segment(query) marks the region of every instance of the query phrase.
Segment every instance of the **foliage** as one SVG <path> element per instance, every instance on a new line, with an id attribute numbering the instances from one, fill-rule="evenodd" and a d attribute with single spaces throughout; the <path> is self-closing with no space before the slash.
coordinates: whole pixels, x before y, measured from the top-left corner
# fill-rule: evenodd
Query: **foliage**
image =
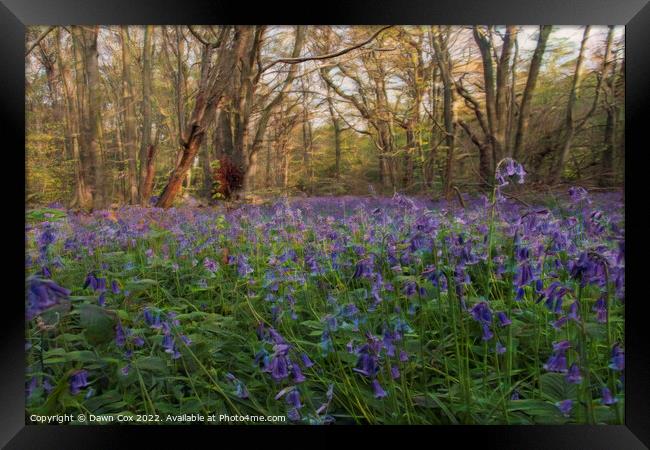
<path id="1" fill-rule="evenodd" d="M 26 348 L 28 367 L 26 377 L 27 414 L 86 413 L 113 415 L 158 414 L 227 414 L 287 415 L 292 423 L 528 424 L 623 423 L 624 225 L 620 194 L 590 195 L 573 188 L 570 197 L 532 208 L 503 197 L 510 175 L 517 174 L 516 167 L 506 163 L 494 198 L 465 198 L 465 206 L 406 197 L 382 198 L 341 197 L 284 200 L 268 206 L 245 206 L 235 210 L 196 208 L 161 209 L 130 207 L 88 215 L 69 212 L 63 220 L 48 220 L 30 225 L 27 231 L 28 314 Z M 43 216 L 31 211 L 32 220 Z"/>

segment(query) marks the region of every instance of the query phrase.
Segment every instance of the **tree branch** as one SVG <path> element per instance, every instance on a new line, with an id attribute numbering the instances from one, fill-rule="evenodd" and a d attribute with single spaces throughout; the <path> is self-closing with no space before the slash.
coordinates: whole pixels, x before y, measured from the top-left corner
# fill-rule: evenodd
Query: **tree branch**
<path id="1" fill-rule="evenodd" d="M 268 64 L 263 69 L 264 72 L 278 63 L 295 64 L 313 60 L 322 60 L 337 57 L 364 46 L 371 42 L 381 33 L 387 29 L 393 27 L 393 25 L 383 27 L 377 31 L 370 37 L 364 41 L 333 53 L 309 57 L 282 58 L 275 60 Z"/>
<path id="2" fill-rule="evenodd" d="M 50 26 L 42 33 L 38 37 L 32 44 L 28 49 L 25 54 L 26 58 L 33 50 L 50 32 L 55 29 L 55 26 Z"/>

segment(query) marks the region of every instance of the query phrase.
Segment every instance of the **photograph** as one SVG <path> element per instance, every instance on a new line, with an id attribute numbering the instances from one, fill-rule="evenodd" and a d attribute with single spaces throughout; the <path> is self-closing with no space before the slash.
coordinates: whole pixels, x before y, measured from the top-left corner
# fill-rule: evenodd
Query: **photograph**
<path id="1" fill-rule="evenodd" d="M 25 25 L 24 53 L 25 195 L 24 422 L 28 425 L 335 425 L 625 425 L 626 25 L 556 25 L 239 25 L 119 24 Z"/>

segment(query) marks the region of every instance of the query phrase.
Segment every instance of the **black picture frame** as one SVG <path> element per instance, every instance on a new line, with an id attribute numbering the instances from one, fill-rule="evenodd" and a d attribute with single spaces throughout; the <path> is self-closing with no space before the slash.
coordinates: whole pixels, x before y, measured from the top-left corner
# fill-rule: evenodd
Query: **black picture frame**
<path id="1" fill-rule="evenodd" d="M 650 54 L 646 54 L 650 38 L 650 3 L 646 0 L 627 0 L 620 2 L 609 0 L 413 0 L 409 1 L 383 0 L 307 2 L 277 2 L 253 3 L 199 0 L 160 0 L 136 2 L 129 0 L 2 0 L 0 7 L 0 105 L 2 117 L 2 174 L 4 217 L 3 287 L 0 291 L 3 315 L 0 325 L 0 345 L 2 349 L 0 376 L 0 444 L 12 449 L 37 448 L 123 448 L 134 442 L 135 434 L 164 441 L 167 448 L 175 442 L 188 445 L 188 435 L 194 440 L 198 431 L 211 433 L 212 446 L 226 436 L 241 439 L 259 435 L 260 429 L 270 443 L 304 445 L 331 443 L 337 445 L 342 439 L 365 432 L 381 439 L 389 438 L 399 445 L 420 445 L 411 435 L 412 431 L 426 433 L 418 440 L 427 445 L 440 445 L 443 439 L 462 445 L 471 440 L 484 447 L 531 449 L 535 448 L 608 449 L 647 448 L 650 444 L 650 395 L 648 387 L 650 376 L 647 340 L 647 317 L 643 310 L 648 300 L 643 294 L 644 258 L 647 241 L 644 201 L 643 159 L 649 148 L 646 130 L 650 97 Z M 22 286 L 24 249 L 24 189 L 22 199 L 18 192 L 25 187 L 24 162 L 24 78 L 25 26 L 31 25 L 103 24 L 175 24 L 263 23 L 268 24 L 481 24 L 626 25 L 626 176 L 625 180 L 627 244 L 626 255 L 626 394 L 624 426 L 466 426 L 444 427 L 343 427 L 185 427 L 53 426 L 25 425 L 24 384 L 24 291 Z"/>

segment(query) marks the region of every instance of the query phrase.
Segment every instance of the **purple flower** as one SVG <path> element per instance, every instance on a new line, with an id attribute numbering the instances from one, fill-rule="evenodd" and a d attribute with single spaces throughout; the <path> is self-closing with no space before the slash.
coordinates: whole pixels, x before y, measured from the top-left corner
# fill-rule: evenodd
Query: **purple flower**
<path id="1" fill-rule="evenodd" d="M 121 290 L 119 284 L 116 280 L 113 280 L 111 284 L 111 289 L 112 293 L 116 295 L 120 294 Z"/>
<path id="2" fill-rule="evenodd" d="M 499 321 L 499 325 L 502 327 L 508 326 L 508 325 L 512 324 L 512 322 L 507 316 L 504 312 L 497 312 L 497 316 Z"/>
<path id="3" fill-rule="evenodd" d="M 527 285 L 534 280 L 531 267 L 528 261 L 526 261 L 519 265 L 517 273 L 515 277 L 515 283 L 517 287 L 522 287 Z"/>
<path id="4" fill-rule="evenodd" d="M 593 309 L 597 314 L 597 321 L 600 323 L 607 323 L 607 316 L 608 312 L 607 308 L 607 304 L 604 297 L 600 297 L 594 305 Z"/>
<path id="5" fill-rule="evenodd" d="M 492 321 L 492 317 L 491 312 L 487 303 L 485 302 L 478 302 L 470 311 L 470 312 L 475 321 L 481 322 L 484 324 L 490 324 Z"/>
<path id="6" fill-rule="evenodd" d="M 300 414 L 297 409 L 293 408 L 287 412 L 287 417 L 292 421 L 296 421 L 300 420 Z"/>
<path id="7" fill-rule="evenodd" d="M 616 403 L 619 401 L 614 397 L 613 397 L 611 392 L 608 387 L 603 387 L 602 390 L 602 398 L 601 400 L 602 404 L 607 405 L 611 405 Z"/>
<path id="8" fill-rule="evenodd" d="M 493 334 L 488 325 L 487 324 L 483 324 L 482 329 L 482 340 L 487 341 L 493 338 Z"/>
<path id="9" fill-rule="evenodd" d="M 625 354 L 623 350 L 618 343 L 613 346 L 612 351 L 612 355 L 611 362 L 609 366 L 612 370 L 619 371 L 623 371 L 625 367 Z"/>
<path id="10" fill-rule="evenodd" d="M 580 384 L 582 380 L 582 378 L 579 367 L 576 363 L 573 363 L 570 367 L 565 377 L 567 382 L 571 384 Z"/>
<path id="11" fill-rule="evenodd" d="M 204 267 L 209 271 L 213 273 L 217 271 L 218 269 L 218 265 L 215 261 L 210 259 L 206 257 L 203 262 Z"/>
<path id="12" fill-rule="evenodd" d="M 555 352 L 564 351 L 571 347 L 570 342 L 566 340 L 562 341 L 556 342 L 553 342 L 553 349 Z"/>
<path id="13" fill-rule="evenodd" d="M 31 277 L 28 281 L 28 290 L 26 314 L 27 321 L 32 319 L 46 310 L 60 303 L 61 300 L 69 299 L 70 291 L 60 286 L 51 280 L 47 280 L 36 277 Z"/>
<path id="14" fill-rule="evenodd" d="M 392 366 L 391 369 L 391 377 L 394 379 L 398 379 L 400 376 L 399 368 L 396 366 Z"/>
<path id="15" fill-rule="evenodd" d="M 246 387 L 244 383 L 238 380 L 236 382 L 236 387 L 235 394 L 240 398 L 244 399 L 248 399 L 249 398 L 249 394 Z"/>
<path id="16" fill-rule="evenodd" d="M 153 311 L 149 308 L 145 308 L 143 313 L 145 322 L 153 328 L 158 329 L 162 328 L 162 325 L 159 311 Z"/>
<path id="17" fill-rule="evenodd" d="M 294 389 L 286 395 L 286 403 L 292 406 L 295 410 L 302 408 L 303 405 L 301 404 L 300 395 L 298 389 Z"/>
<path id="18" fill-rule="evenodd" d="M 567 373 L 567 360 L 565 355 L 566 351 L 570 346 L 569 341 L 562 341 L 553 343 L 553 349 L 554 353 L 544 365 L 544 369 L 551 372 Z"/>
<path id="19" fill-rule="evenodd" d="M 304 375 L 302 373 L 300 367 L 296 364 L 292 364 L 292 369 L 291 369 L 295 384 L 296 383 L 301 383 L 305 381 L 306 379 Z"/>
<path id="20" fill-rule="evenodd" d="M 360 354 L 356 366 L 353 370 L 354 371 L 363 375 L 367 377 L 373 377 L 378 373 L 379 369 L 377 357 L 366 352 Z"/>
<path id="21" fill-rule="evenodd" d="M 272 378 L 277 382 L 289 376 L 288 368 L 288 364 L 286 356 L 282 355 L 274 355 L 271 360 L 267 371 L 271 373 Z"/>
<path id="22" fill-rule="evenodd" d="M 80 370 L 73 373 L 70 380 L 70 392 L 74 395 L 80 392 L 81 390 L 89 385 L 87 378 L 88 372 L 85 370 Z"/>
<path id="23" fill-rule="evenodd" d="M 572 407 L 573 403 L 571 399 L 567 399 L 556 403 L 556 405 L 560 411 L 565 417 L 569 417 Z"/>
<path id="24" fill-rule="evenodd" d="M 320 406 L 316 411 L 316 414 L 319 415 L 326 411 L 330 404 L 333 398 L 333 389 L 334 385 L 330 384 L 326 393 L 326 395 L 327 401 Z"/>
<path id="25" fill-rule="evenodd" d="M 383 398 L 387 396 L 388 395 L 384 389 L 383 389 L 378 380 L 374 379 L 371 384 L 373 389 L 375 398 Z"/>
<path id="26" fill-rule="evenodd" d="M 126 341 L 125 333 L 120 321 L 119 320 L 116 326 L 116 331 L 115 342 L 118 347 L 122 347 L 125 345 Z"/>
<path id="27" fill-rule="evenodd" d="M 313 366 L 314 364 L 306 353 L 302 353 L 300 356 L 302 362 L 304 367 L 307 368 L 309 368 Z"/>

